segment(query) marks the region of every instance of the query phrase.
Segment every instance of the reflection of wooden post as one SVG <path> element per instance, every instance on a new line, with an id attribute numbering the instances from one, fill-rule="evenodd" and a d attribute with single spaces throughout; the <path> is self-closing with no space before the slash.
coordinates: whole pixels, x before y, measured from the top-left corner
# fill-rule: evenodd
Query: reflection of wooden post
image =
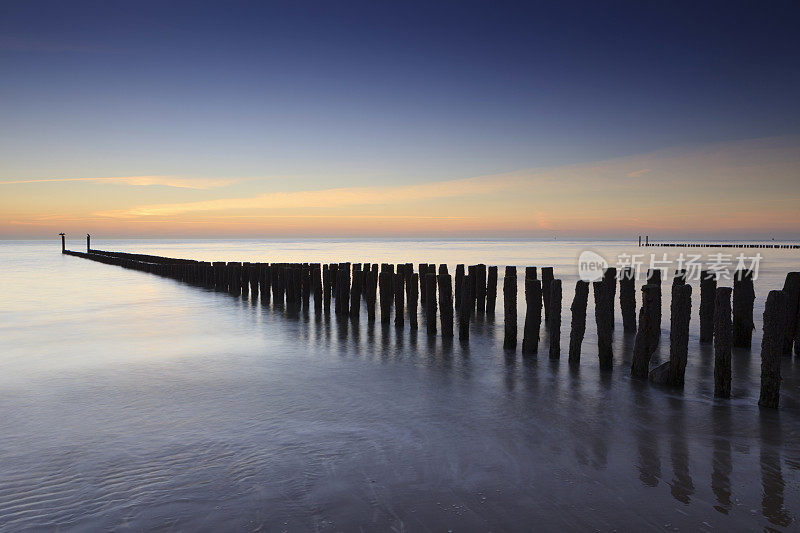
<path id="1" fill-rule="evenodd" d="M 90 253 L 91 249 L 90 244 L 90 236 L 88 233 L 86 237 L 87 249 L 87 253 Z"/>
<path id="2" fill-rule="evenodd" d="M 760 407 L 777 408 L 779 404 L 781 375 L 780 368 L 780 357 L 784 350 L 784 334 L 787 322 L 786 310 L 787 306 L 786 291 L 773 290 L 769 292 L 763 316 L 763 334 L 761 350 L 761 390 L 759 402 Z"/>
<path id="3" fill-rule="evenodd" d="M 60 233 L 61 239 L 62 249 L 62 253 L 65 253 L 66 249 L 65 248 L 65 233 Z"/>

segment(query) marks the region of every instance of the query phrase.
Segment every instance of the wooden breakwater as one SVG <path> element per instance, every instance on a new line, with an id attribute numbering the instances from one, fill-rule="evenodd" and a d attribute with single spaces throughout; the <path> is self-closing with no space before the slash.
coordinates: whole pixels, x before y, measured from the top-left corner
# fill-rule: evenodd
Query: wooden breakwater
<path id="1" fill-rule="evenodd" d="M 720 242 L 716 243 L 708 242 L 694 242 L 688 241 L 680 242 L 676 241 L 670 242 L 649 242 L 649 236 L 645 236 L 644 242 L 642 242 L 642 237 L 639 235 L 638 246 L 643 247 L 668 247 L 691 248 L 722 248 L 745 249 L 800 249 L 800 244 L 794 243 L 778 243 L 774 242 L 758 243 L 728 242 Z"/>
<path id="2" fill-rule="evenodd" d="M 457 264 L 454 285 L 446 265 L 420 264 L 416 273 L 413 264 L 342 263 L 282 263 L 214 262 L 92 249 L 87 234 L 87 252 L 66 250 L 62 236 L 62 254 L 158 275 L 193 285 L 221 291 L 293 313 L 314 311 L 317 315 L 334 313 L 355 323 L 360 320 L 364 306 L 368 323 L 376 321 L 376 303 L 380 304 L 380 322 L 387 327 L 393 320 L 396 329 L 417 330 L 417 310 L 420 305 L 428 335 L 453 338 L 457 321 L 459 342 L 468 343 L 470 319 L 477 315 L 493 315 L 497 289 L 497 266 Z M 682 387 L 687 360 L 692 288 L 681 274 L 673 278 L 670 313 L 669 360 L 651 370 L 650 360 L 661 339 L 661 270 L 648 272 L 648 281 L 641 288 L 643 302 L 636 317 L 634 280 L 629 269 L 607 269 L 602 279 L 592 283 L 600 369 L 612 370 L 614 319 L 617 284 L 625 331 L 636 331 L 630 371 L 632 377 L 671 387 Z M 735 273 L 733 287 L 717 287 L 712 273 L 704 273 L 700 308 L 701 342 L 714 342 L 714 392 L 718 398 L 730 397 L 732 347 L 750 347 L 755 296 L 751 271 L 741 270 Z M 800 272 L 788 273 L 783 290 L 770 292 L 764 315 L 764 334 L 761 348 L 762 362 L 761 407 L 778 407 L 780 394 L 780 357 L 800 352 Z M 526 311 L 522 352 L 525 356 L 538 353 L 540 325 L 545 324 L 550 358 L 560 358 L 562 281 L 554 276 L 553 267 L 542 267 L 542 282 L 537 277 L 537 267 L 525 268 L 525 293 Z M 590 285 L 585 281 L 578 281 L 573 302 L 569 350 L 570 367 L 578 364 L 585 330 Z M 504 350 L 517 350 L 517 267 L 506 266 L 503 282 L 504 311 Z"/>

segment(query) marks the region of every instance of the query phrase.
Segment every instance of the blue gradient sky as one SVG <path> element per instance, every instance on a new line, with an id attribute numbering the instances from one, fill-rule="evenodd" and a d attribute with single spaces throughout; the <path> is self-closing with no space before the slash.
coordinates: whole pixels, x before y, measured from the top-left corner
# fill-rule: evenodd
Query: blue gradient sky
<path id="1" fill-rule="evenodd" d="M 66 2 L 4 1 L 0 7 L 0 181 L 117 176 L 179 176 L 189 178 L 248 178 L 246 185 L 214 191 L 218 198 L 242 198 L 270 192 L 364 186 L 396 186 L 594 162 L 680 147 L 691 150 L 708 144 L 800 135 L 800 4 L 794 2 L 575 2 L 541 3 L 457 2 Z M 45 185 L 5 185 L 0 194 L 31 208 L 7 218 L 22 221 L 41 213 L 58 214 L 52 207 L 36 209 L 36 203 L 55 191 L 72 204 L 71 217 L 103 210 L 128 197 L 124 188 L 99 194 L 105 205 L 86 205 L 77 199 L 88 185 L 79 182 L 71 189 L 47 189 Z M 140 201 L 146 203 L 207 200 L 213 198 L 161 190 Z M 777 178 L 792 196 L 791 176 Z M 16 229 L 5 226 L 0 234 L 13 235 Z"/>

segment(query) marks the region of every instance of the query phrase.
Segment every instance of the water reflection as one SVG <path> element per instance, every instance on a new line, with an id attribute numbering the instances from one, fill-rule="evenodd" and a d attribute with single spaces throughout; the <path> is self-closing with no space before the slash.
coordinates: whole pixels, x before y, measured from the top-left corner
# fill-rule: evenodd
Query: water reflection
<path id="1" fill-rule="evenodd" d="M 792 523 L 792 517 L 785 508 L 784 495 L 785 483 L 782 471 L 781 449 L 782 445 L 782 435 L 780 424 L 776 424 L 776 419 L 780 416 L 778 412 L 773 412 L 763 409 L 760 415 L 760 422 L 759 426 L 761 439 L 760 448 L 760 456 L 762 497 L 761 506 L 762 514 L 773 524 L 785 527 Z"/>
<path id="2" fill-rule="evenodd" d="M 731 425 L 731 416 L 730 405 L 717 405 L 712 411 L 713 448 L 712 463 L 711 488 L 716 500 L 715 510 L 727 515 L 731 508 L 731 474 L 733 469 L 732 465 L 731 444 L 729 437 L 729 429 Z"/>

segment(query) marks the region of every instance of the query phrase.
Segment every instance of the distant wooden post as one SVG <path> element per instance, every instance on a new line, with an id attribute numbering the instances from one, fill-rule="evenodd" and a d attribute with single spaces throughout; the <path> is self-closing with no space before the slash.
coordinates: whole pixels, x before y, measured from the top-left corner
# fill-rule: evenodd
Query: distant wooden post
<path id="1" fill-rule="evenodd" d="M 473 285 L 473 280 L 468 276 L 464 276 L 462 280 L 461 299 L 461 305 L 459 309 L 459 340 L 466 343 L 469 339 L 469 333 L 470 319 L 472 311 L 472 301 L 473 297 L 471 293 Z"/>
<path id="2" fill-rule="evenodd" d="M 404 324 L 404 283 L 405 279 L 404 274 L 402 271 L 395 274 L 393 278 L 394 301 L 395 315 L 395 319 L 394 323 L 396 328 L 403 328 Z M 401 264 L 397 266 L 400 268 Z"/>
<path id="3" fill-rule="evenodd" d="M 426 276 L 428 272 L 428 264 L 424 263 L 420 263 L 418 266 L 419 279 L 420 285 L 420 301 L 424 309 L 426 309 L 425 305 L 427 296 L 425 286 L 426 280 Z"/>
<path id="4" fill-rule="evenodd" d="M 487 291 L 486 289 L 487 273 L 485 264 L 478 264 L 476 267 L 476 309 L 478 314 L 485 314 L 486 310 L 486 299 Z"/>
<path id="5" fill-rule="evenodd" d="M 732 289 L 728 287 L 718 287 L 716 291 L 714 315 L 714 396 L 725 398 L 730 397 L 731 383 L 731 343 L 732 331 L 731 308 L 731 297 Z"/>
<path id="6" fill-rule="evenodd" d="M 549 322 L 550 310 L 550 300 L 551 292 L 550 285 L 554 277 L 553 267 L 542 267 L 541 271 L 542 279 L 542 289 L 544 308 L 545 322 Z"/>
<path id="7" fill-rule="evenodd" d="M 418 310 L 419 274 L 412 272 L 408 285 L 407 291 L 408 309 L 408 313 L 411 330 L 418 330 Z"/>
<path id="8" fill-rule="evenodd" d="M 636 331 L 636 302 L 635 279 L 635 272 L 633 268 L 629 267 L 625 267 L 621 270 L 620 277 L 620 304 L 623 322 L 623 330 L 628 333 Z"/>
<path id="9" fill-rule="evenodd" d="M 798 329 L 798 315 L 800 312 L 800 272 L 789 272 L 786 276 L 783 289 L 785 294 L 786 310 L 785 312 L 786 324 L 784 331 L 782 343 L 782 354 L 791 356 L 793 343 Z"/>
<path id="10" fill-rule="evenodd" d="M 378 273 L 378 269 L 374 268 L 364 272 L 365 300 L 367 308 L 368 321 L 369 325 L 375 322 L 375 308 L 377 295 Z"/>
<path id="11" fill-rule="evenodd" d="M 784 337 L 788 316 L 786 316 L 787 304 L 787 291 L 772 290 L 768 295 L 763 316 L 763 333 L 761 349 L 761 386 L 759 406 L 769 408 L 778 408 L 780 396 L 781 370 L 781 356 L 784 351 Z"/>
<path id="12" fill-rule="evenodd" d="M 736 347 L 741 347 L 750 348 L 752 341 L 752 333 L 754 328 L 753 311 L 755 296 L 753 284 L 753 272 L 750 270 L 739 270 L 734 274 L 733 287 L 733 310 L 732 333 L 732 345 Z"/>
<path id="13" fill-rule="evenodd" d="M 461 295 L 462 291 L 463 279 L 465 275 L 465 264 L 457 264 L 455 274 L 455 306 L 460 312 L 461 306 Z"/>
<path id="14" fill-rule="evenodd" d="M 379 275 L 379 289 L 380 299 L 381 321 L 382 324 L 389 324 L 391 320 L 391 311 L 393 295 L 392 286 L 393 278 L 394 274 L 387 271 L 382 271 Z"/>
<path id="15" fill-rule="evenodd" d="M 581 350 L 581 346 L 585 333 L 589 286 L 588 281 L 578 280 L 576 283 L 574 298 L 571 307 L 571 326 L 569 352 L 569 364 L 576 367 L 580 362 Z"/>
<path id="16" fill-rule="evenodd" d="M 86 237 L 87 253 L 90 253 L 91 251 L 90 241 L 91 241 L 90 235 L 87 233 Z"/>
<path id="17" fill-rule="evenodd" d="M 322 269 L 323 298 L 323 309 L 326 314 L 330 313 L 331 296 L 332 292 L 331 273 L 331 269 L 329 264 L 323 264 Z"/>
<path id="18" fill-rule="evenodd" d="M 515 266 L 506 266 L 505 273 L 503 290 L 504 298 L 505 325 L 504 344 L 505 349 L 513 350 L 516 349 L 517 339 L 517 275 Z"/>
<path id="19" fill-rule="evenodd" d="M 668 385 L 675 387 L 683 387 L 684 383 L 685 369 L 688 357 L 689 328 L 691 313 L 691 302 L 692 286 L 679 282 L 672 285 L 670 333 L 670 352 Z"/>
<path id="20" fill-rule="evenodd" d="M 429 335 L 435 335 L 437 331 L 436 321 L 437 317 L 436 288 L 436 275 L 428 269 L 426 268 L 425 281 L 424 285 L 425 289 L 426 326 Z"/>
<path id="21" fill-rule="evenodd" d="M 713 341 L 714 324 L 714 309 L 717 285 L 716 273 L 712 271 L 701 271 L 699 319 L 700 319 L 700 342 L 705 343 L 709 343 Z"/>
<path id="22" fill-rule="evenodd" d="M 62 254 L 66 252 L 65 243 L 65 233 L 61 232 L 63 233 L 59 233 L 59 234 L 61 238 L 62 250 Z"/>
<path id="23" fill-rule="evenodd" d="M 488 266 L 487 281 L 486 304 L 486 311 L 487 315 L 493 316 L 495 312 L 497 294 L 498 266 Z"/>
<path id="24" fill-rule="evenodd" d="M 540 332 L 542 313 L 542 290 L 540 281 L 536 277 L 536 267 L 527 267 L 525 271 L 525 288 L 526 310 L 525 320 L 523 332 L 522 353 L 526 355 L 535 354 L 538 352 L 538 346 L 540 338 Z"/>
<path id="25" fill-rule="evenodd" d="M 686 279 L 687 273 L 685 269 L 676 269 L 673 279 L 673 285 L 682 285 L 686 284 Z"/>
<path id="26" fill-rule="evenodd" d="M 612 325 L 613 301 L 612 297 L 610 293 L 611 289 L 608 282 L 605 280 L 593 282 L 593 289 L 595 304 L 595 319 L 597 331 L 599 365 L 601 369 L 607 370 L 613 368 L 613 329 Z"/>
<path id="27" fill-rule="evenodd" d="M 549 325 L 549 355 L 550 359 L 556 359 L 560 358 L 561 317 L 562 305 L 562 287 L 560 279 L 554 279 L 551 283 L 551 297 L 550 301 L 551 307 L 551 313 Z"/>
<path id="28" fill-rule="evenodd" d="M 654 285 L 646 285 L 642 287 L 642 306 L 639 313 L 638 328 L 634 344 L 634 350 L 631 367 L 631 376 L 640 379 L 647 379 L 649 371 L 649 363 L 654 349 L 652 345 L 656 336 L 653 330 L 657 327 L 655 316 L 658 310 L 658 304 L 657 291 L 660 289 Z"/>
<path id="29" fill-rule="evenodd" d="M 349 315 L 351 320 L 355 322 L 359 321 L 360 317 L 361 294 L 363 285 L 364 274 L 359 265 L 356 265 L 360 268 L 353 268 L 352 283 L 350 294 L 350 302 Z"/>
<path id="30" fill-rule="evenodd" d="M 441 326 L 442 330 L 442 337 L 446 338 L 454 336 L 453 326 L 454 316 L 452 285 L 451 276 L 448 274 L 440 274 L 438 278 Z"/>

